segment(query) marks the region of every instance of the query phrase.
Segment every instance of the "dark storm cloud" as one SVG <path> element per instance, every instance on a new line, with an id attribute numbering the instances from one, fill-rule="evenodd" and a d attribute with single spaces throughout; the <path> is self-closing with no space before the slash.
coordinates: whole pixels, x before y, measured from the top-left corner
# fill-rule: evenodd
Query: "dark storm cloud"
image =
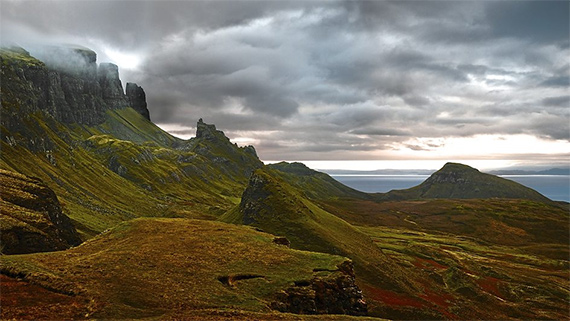
<path id="1" fill-rule="evenodd" d="M 567 1 L 495 1 L 487 4 L 486 9 L 487 20 L 490 24 L 491 33 L 495 36 L 502 37 L 509 37 L 527 39 L 535 43 L 547 44 L 552 43 L 568 46 L 569 38 L 569 27 L 570 3 Z"/>
<path id="2" fill-rule="evenodd" d="M 542 104 L 546 106 L 565 107 L 570 108 L 570 95 L 564 95 L 566 96 L 551 97 L 545 98 L 542 100 Z"/>
<path id="3" fill-rule="evenodd" d="M 529 134 L 552 139 L 568 139 L 570 117 L 567 107 L 569 83 L 569 34 L 568 1 L 341 1 L 311 2 L 256 1 L 4 1 L 1 12 L 2 42 L 71 42 L 93 47 L 105 61 L 109 48 L 139 56 L 143 60 L 138 69 L 122 71 L 123 82 L 133 81 L 144 87 L 153 119 L 158 123 L 188 127 L 175 129 L 180 134 L 189 134 L 200 117 L 217 125 L 233 138 L 248 137 L 257 141 L 258 152 L 266 159 L 310 157 L 333 157 L 344 152 L 354 154 L 389 149 L 395 141 L 410 149 L 438 149 L 440 145 L 404 143 L 416 137 L 466 137 L 479 134 Z"/>

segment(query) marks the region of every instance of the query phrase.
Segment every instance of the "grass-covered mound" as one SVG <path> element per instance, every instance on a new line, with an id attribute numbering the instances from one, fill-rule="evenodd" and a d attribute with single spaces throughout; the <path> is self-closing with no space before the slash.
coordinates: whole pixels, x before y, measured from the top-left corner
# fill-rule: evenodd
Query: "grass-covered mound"
<path id="1" fill-rule="evenodd" d="M 160 318 L 177 317 L 188 318 L 193 316 L 222 315 L 231 311 L 244 311 L 234 315 L 247 315 L 247 311 L 268 314 L 268 319 L 277 312 L 273 309 L 288 294 L 294 293 L 303 303 L 309 300 L 290 288 L 303 289 L 309 296 L 316 291 L 306 287 L 308 283 L 333 277 L 334 284 L 350 273 L 347 258 L 327 254 L 294 250 L 274 242 L 274 236 L 251 228 L 217 222 L 183 219 L 137 219 L 122 224 L 86 242 L 80 246 L 66 251 L 1 257 L 3 275 L 20 277 L 31 284 L 51 290 L 48 298 L 53 296 L 54 302 L 48 301 L 44 290 L 37 292 L 38 298 L 27 292 L 28 297 L 2 297 L 2 320 L 24 315 L 28 318 L 40 317 L 39 313 L 50 319 L 77 318 Z M 62 295 L 72 296 L 73 305 L 62 304 Z"/>

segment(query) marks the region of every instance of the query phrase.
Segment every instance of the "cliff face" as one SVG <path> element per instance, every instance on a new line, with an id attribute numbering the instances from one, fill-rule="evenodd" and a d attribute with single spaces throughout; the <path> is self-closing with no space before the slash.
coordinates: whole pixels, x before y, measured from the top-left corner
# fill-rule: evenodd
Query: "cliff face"
<path id="1" fill-rule="evenodd" d="M 60 122 L 68 124 L 99 125 L 105 120 L 105 110 L 125 108 L 130 106 L 130 101 L 123 91 L 116 64 L 102 63 L 98 68 L 96 62 L 96 53 L 87 49 L 54 47 L 46 49 L 42 53 L 42 61 L 33 57 L 26 51 L 20 48 L 2 49 L 0 57 L 2 83 L 2 124 L 9 130 L 17 129 L 16 119 L 21 118 L 16 116 L 23 114 L 27 115 L 37 112 L 44 112 L 50 115 Z"/>
<path id="2" fill-rule="evenodd" d="M 129 100 L 130 106 L 143 116 L 148 120 L 150 120 L 150 114 L 148 108 L 147 110 L 146 95 L 143 88 L 134 83 L 127 83 L 126 88 L 126 94 Z"/>

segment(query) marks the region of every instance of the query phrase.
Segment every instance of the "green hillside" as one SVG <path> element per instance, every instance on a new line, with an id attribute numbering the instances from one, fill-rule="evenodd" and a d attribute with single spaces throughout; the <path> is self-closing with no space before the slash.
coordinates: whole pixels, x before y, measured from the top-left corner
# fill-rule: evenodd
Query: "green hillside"
<path id="1" fill-rule="evenodd" d="M 374 245 L 370 238 L 354 226 L 324 210 L 309 200 L 281 178 L 282 173 L 266 167 L 255 172 L 250 179 L 249 184 L 242 196 L 241 203 L 229 212 L 223 215 L 220 219 L 226 222 L 251 225 L 273 234 L 285 236 L 291 243 L 292 248 L 329 253 L 348 257 L 354 261 L 358 282 L 362 285 L 366 298 L 371 298 L 374 291 L 381 289 L 406 296 L 416 291 L 413 280 L 409 279 L 378 247 Z M 414 316 L 437 317 L 437 313 L 431 313 L 425 309 L 411 306 L 409 310 L 396 308 L 389 313 L 405 318 Z M 368 300 L 372 315 L 381 315 L 386 312 L 387 306 L 384 298 L 373 300 Z"/>

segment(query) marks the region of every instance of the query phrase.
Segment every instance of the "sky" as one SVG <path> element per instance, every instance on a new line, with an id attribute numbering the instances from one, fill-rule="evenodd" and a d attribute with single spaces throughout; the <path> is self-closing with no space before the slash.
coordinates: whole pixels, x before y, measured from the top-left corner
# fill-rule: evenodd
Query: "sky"
<path id="1" fill-rule="evenodd" d="M 145 89 L 152 121 L 180 138 L 194 137 L 198 118 L 214 124 L 239 145 L 254 145 L 261 160 L 347 161 L 351 160 L 374 161 L 393 167 L 461 161 L 485 167 L 526 166 L 570 166 L 570 9 L 567 1 L 252 1 L 34 1 L 2 0 L 0 6 L 2 44 L 15 43 L 25 48 L 38 43 L 67 43 L 85 46 L 98 52 L 98 62 L 113 62 L 119 65 L 122 82 L 135 82 Z"/>

